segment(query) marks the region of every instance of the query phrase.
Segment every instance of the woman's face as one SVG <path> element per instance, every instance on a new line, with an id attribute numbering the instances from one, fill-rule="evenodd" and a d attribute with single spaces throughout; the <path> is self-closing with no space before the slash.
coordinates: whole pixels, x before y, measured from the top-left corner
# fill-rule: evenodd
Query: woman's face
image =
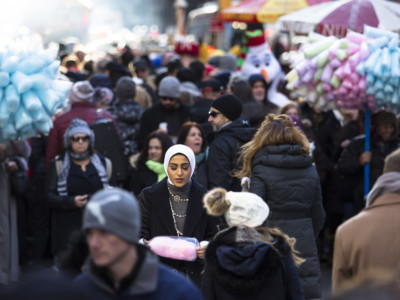
<path id="1" fill-rule="evenodd" d="M 264 84 L 262 81 L 258 81 L 254 83 L 252 87 L 252 92 L 253 96 L 256 101 L 261 102 L 265 99 L 266 93 L 266 89 Z"/>
<path id="2" fill-rule="evenodd" d="M 301 117 L 299 115 L 298 109 L 294 107 L 291 107 L 287 109 L 286 114 L 290 116 L 293 116 L 297 118 Z"/>
<path id="3" fill-rule="evenodd" d="M 150 160 L 162 163 L 162 146 L 161 141 L 157 138 L 153 138 L 149 140 L 148 155 L 148 157 Z"/>
<path id="4" fill-rule="evenodd" d="M 168 177 L 173 184 L 177 187 L 181 187 L 185 186 L 188 181 L 190 180 L 191 174 L 191 167 L 189 161 L 186 156 L 181 154 L 177 154 L 171 158 L 169 162 L 167 171 L 168 175 Z"/>
<path id="5" fill-rule="evenodd" d="M 203 141 L 203 139 L 201 133 L 201 131 L 197 128 L 198 127 L 192 126 L 189 131 L 187 136 L 185 140 L 185 145 L 191 148 L 195 154 L 196 154 L 200 153 Z"/>
<path id="6" fill-rule="evenodd" d="M 89 135 L 88 135 L 84 133 L 76 133 L 76 134 L 70 137 L 71 143 L 71 148 L 73 153 L 80 155 L 84 153 L 89 149 L 89 145 L 90 139 Z"/>

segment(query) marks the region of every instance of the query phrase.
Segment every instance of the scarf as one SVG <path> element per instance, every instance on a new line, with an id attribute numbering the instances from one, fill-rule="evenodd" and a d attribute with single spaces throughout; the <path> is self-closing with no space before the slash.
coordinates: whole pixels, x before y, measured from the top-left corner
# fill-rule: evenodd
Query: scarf
<path id="1" fill-rule="evenodd" d="M 145 163 L 146 166 L 152 171 L 158 175 L 157 183 L 163 179 L 167 176 L 164 169 L 164 165 L 162 163 L 151 160 L 147 160 Z"/>
<path id="2" fill-rule="evenodd" d="M 60 196 L 68 196 L 67 185 L 67 181 L 69 173 L 71 162 L 71 158 L 78 160 L 84 160 L 83 157 L 87 155 L 89 158 L 88 151 L 79 156 L 68 151 L 64 157 L 64 158 L 60 172 L 58 175 L 57 190 Z M 94 153 L 90 158 L 90 162 L 94 166 L 101 181 L 103 185 L 103 188 L 108 188 L 108 181 L 106 172 L 105 168 L 101 162 L 99 156 Z"/>
<path id="3" fill-rule="evenodd" d="M 373 188 L 367 196 L 366 207 L 368 207 L 373 204 L 374 201 L 379 197 L 385 194 L 394 193 L 399 193 L 400 195 L 400 172 L 389 172 L 381 175 L 376 182 L 373 187 Z"/>
<path id="4" fill-rule="evenodd" d="M 195 158 L 196 162 L 196 166 L 200 164 L 205 158 L 205 152 L 201 152 L 197 154 L 196 153 Z"/>

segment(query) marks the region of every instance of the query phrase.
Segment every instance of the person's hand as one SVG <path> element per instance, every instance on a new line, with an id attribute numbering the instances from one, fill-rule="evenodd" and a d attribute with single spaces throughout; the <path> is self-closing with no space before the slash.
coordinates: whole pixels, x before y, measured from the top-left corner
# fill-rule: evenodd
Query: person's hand
<path id="1" fill-rule="evenodd" d="M 364 152 L 360 155 L 359 160 L 360 164 L 363 165 L 364 165 L 371 162 L 372 153 L 370 152 Z"/>
<path id="2" fill-rule="evenodd" d="M 205 255 L 205 253 L 207 246 L 203 246 L 202 248 L 200 245 L 200 247 L 196 249 L 197 258 L 198 257 L 202 259 L 204 259 Z"/>
<path id="3" fill-rule="evenodd" d="M 87 204 L 88 200 L 88 195 L 77 195 L 79 196 L 75 196 L 74 200 L 75 206 L 79 207 L 83 207 Z"/>
<path id="4" fill-rule="evenodd" d="M 342 148 L 346 148 L 350 143 L 350 139 L 345 139 L 345 140 L 341 142 L 341 146 Z"/>
<path id="5" fill-rule="evenodd" d="M 12 160 L 6 160 L 5 162 L 6 170 L 11 173 L 15 172 L 18 168 L 18 166 L 16 162 Z"/>

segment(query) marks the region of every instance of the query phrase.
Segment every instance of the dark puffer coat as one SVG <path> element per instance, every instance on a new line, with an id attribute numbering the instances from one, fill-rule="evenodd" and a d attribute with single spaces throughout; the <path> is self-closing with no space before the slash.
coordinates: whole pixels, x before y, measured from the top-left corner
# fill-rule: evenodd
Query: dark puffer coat
<path id="1" fill-rule="evenodd" d="M 262 299 L 304 299 L 303 293 L 297 272 L 288 246 L 282 237 L 274 237 L 276 242 L 273 249 L 271 245 L 254 238 L 257 232 L 244 226 L 230 228 L 219 233 L 208 246 L 206 252 L 206 266 L 202 284 L 202 290 L 207 300 L 216 299 L 220 300 L 227 299 L 249 299 L 253 300 Z M 251 236 L 249 230 L 252 230 L 253 237 Z"/>
<path id="2" fill-rule="evenodd" d="M 299 269 L 299 273 L 306 299 L 321 297 L 320 281 L 321 275 L 317 248 L 315 239 L 324 225 L 325 213 L 323 208 L 320 183 L 318 175 L 311 156 L 303 156 L 300 152 L 300 145 L 281 145 L 279 146 L 264 146 L 253 158 L 250 190 L 264 199 L 270 207 L 271 213 L 269 218 L 269 225 L 278 228 L 291 237 L 297 238 L 295 248 L 299 251 L 299 255 L 306 260 Z"/>
<path id="3" fill-rule="evenodd" d="M 240 179 L 231 176 L 232 171 L 239 169 L 238 160 L 240 149 L 241 146 L 251 140 L 256 130 L 249 127 L 247 120 L 238 119 L 220 129 L 216 134 L 216 136 L 209 148 L 208 161 L 207 160 L 208 172 L 209 188 L 222 187 L 229 191 L 241 191 Z"/>

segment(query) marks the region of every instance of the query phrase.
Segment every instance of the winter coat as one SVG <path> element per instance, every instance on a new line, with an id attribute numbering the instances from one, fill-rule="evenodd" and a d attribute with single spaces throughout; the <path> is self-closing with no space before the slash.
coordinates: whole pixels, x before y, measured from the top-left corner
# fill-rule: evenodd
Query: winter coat
<path id="1" fill-rule="evenodd" d="M 338 162 L 338 171 L 351 181 L 353 184 L 347 190 L 353 200 L 357 210 L 361 210 L 365 206 L 364 195 L 364 166 L 360 164 L 359 159 L 360 155 L 365 151 L 365 136 L 361 135 L 353 139 L 347 147 L 343 151 Z M 370 187 L 372 187 L 377 179 L 383 172 L 384 161 L 385 157 L 398 148 L 400 145 L 398 138 L 394 137 L 389 141 L 382 144 L 378 142 L 377 137 L 372 137 L 370 143 L 370 151 L 372 154 L 370 165 Z"/>
<path id="2" fill-rule="evenodd" d="M 239 169 L 238 158 L 240 154 L 240 147 L 244 144 L 251 140 L 256 130 L 252 128 L 248 127 L 248 122 L 242 119 L 238 119 L 223 127 L 217 132 L 214 141 L 210 144 L 207 163 L 208 167 L 208 171 L 209 189 L 216 187 L 222 187 L 229 191 L 241 191 L 240 179 L 231 176 L 232 171 Z"/>
<path id="3" fill-rule="evenodd" d="M 138 151 L 137 146 L 135 139 L 137 134 L 139 130 L 140 120 L 142 115 L 145 109 L 137 103 L 129 99 L 130 100 L 120 100 L 115 103 L 109 110 L 109 111 L 113 116 L 117 123 L 119 128 L 122 140 L 124 144 L 124 153 L 126 156 L 130 156 Z"/>
<path id="4" fill-rule="evenodd" d="M 130 176 L 129 189 L 131 191 L 137 196 L 141 193 L 144 188 L 149 187 L 154 184 L 157 183 L 158 177 L 158 175 L 154 172 L 149 169 L 145 164 L 139 163 L 137 166 L 132 168 L 130 172 Z"/>
<path id="5" fill-rule="evenodd" d="M 169 194 L 167 186 L 167 178 L 166 178 L 152 186 L 144 189 L 139 197 L 142 219 L 141 238 L 148 240 L 157 236 L 174 236 L 178 235 L 175 229 L 169 201 Z M 211 239 L 218 230 L 218 219 L 207 215 L 203 205 L 202 199 L 207 190 L 194 179 L 192 177 L 192 183 L 189 195 L 189 200 L 183 233 L 183 236 L 196 238 L 199 242 Z M 161 261 L 173 268 L 185 274 L 196 283 L 200 285 L 200 274 L 203 268 L 203 261 L 198 258 L 193 262 L 183 261 L 161 258 Z"/>
<path id="6" fill-rule="evenodd" d="M 270 227 L 277 227 L 291 237 L 297 238 L 295 247 L 299 252 L 299 256 L 307 260 L 299 267 L 299 273 L 303 288 L 305 298 L 319 298 L 321 294 L 320 284 L 321 274 L 316 243 L 315 239 L 324 225 L 325 213 L 323 208 L 320 183 L 318 175 L 311 156 L 304 156 L 300 153 L 301 147 L 297 145 L 280 145 L 278 146 L 266 146 L 257 152 L 253 158 L 250 191 L 262 197 L 270 207 L 271 213 L 268 219 Z"/>
<path id="7" fill-rule="evenodd" d="M 76 207 L 74 203 L 75 196 L 87 194 L 90 196 L 104 187 L 93 164 L 89 163 L 86 167 L 86 172 L 82 171 L 80 166 L 76 165 L 72 161 L 67 180 L 67 196 L 60 196 L 57 191 L 58 177 L 56 161 L 63 161 L 64 154 L 55 158 L 52 162 L 47 177 L 46 192 L 51 218 L 51 248 L 53 254 L 57 254 L 66 248 L 70 235 L 73 231 L 81 229 L 83 213 L 83 208 Z M 106 163 L 104 157 L 100 156 L 100 160 L 106 169 Z"/>
<path id="8" fill-rule="evenodd" d="M 17 215 L 17 202 L 19 199 L 11 192 L 10 179 L 10 173 L 6 170 L 5 159 L 14 159 L 21 163 L 25 162 L 25 168 L 27 164 L 27 159 L 30 155 L 30 151 L 28 143 L 24 141 L 19 141 L 17 142 L 13 142 L 13 146 L 9 143 L 7 145 L 0 143 L 0 286 L 2 286 L 17 282 L 19 275 L 19 263 L 18 240 Z M 18 167 L 20 168 L 23 166 L 18 163 Z"/>
<path id="9" fill-rule="evenodd" d="M 87 264 L 86 272 L 77 277 L 74 282 L 74 285 L 87 292 L 94 299 L 104 300 L 109 299 L 115 299 L 156 300 L 160 299 L 171 300 L 183 300 L 188 299 L 200 300 L 204 298 L 198 288 L 193 285 L 187 278 L 158 262 L 157 258 L 151 251 L 145 250 L 145 256 L 138 272 L 135 278 L 125 290 L 120 294 L 115 291 L 110 285 L 108 281 L 100 274 L 99 269 L 94 267 L 92 261 Z M 144 247 L 139 245 L 138 247 Z"/>
<path id="10" fill-rule="evenodd" d="M 168 136 L 177 136 L 182 124 L 189 120 L 189 113 L 188 108 L 180 103 L 176 109 L 172 110 L 165 110 L 161 103 L 159 103 L 144 111 L 140 123 L 140 129 L 137 137 L 137 141 L 140 149 L 142 149 L 146 138 L 150 133 L 158 129 L 161 122 L 167 122 L 168 126 Z"/>
<path id="11" fill-rule="evenodd" d="M 253 300 L 262 299 L 304 299 L 303 293 L 297 272 L 290 251 L 289 247 L 282 237 L 274 237 L 276 241 L 273 248 L 270 244 L 260 241 L 249 235 L 248 228 L 244 226 L 240 226 L 221 231 L 209 244 L 206 251 L 206 265 L 202 285 L 202 290 L 206 300 L 220 300 L 249 299 Z M 253 230 L 253 234 L 259 234 Z"/>
<path id="12" fill-rule="evenodd" d="M 392 172 L 381 175 L 393 181 L 390 184 L 379 179 L 374 187 L 381 189 L 381 194 L 373 199 L 368 198 L 372 203 L 355 216 L 349 219 L 345 222 L 337 229 L 335 238 L 332 274 L 332 292 L 335 293 L 347 282 L 359 282 L 368 275 L 379 275 L 379 270 L 394 281 L 398 278 L 398 274 L 400 263 L 400 240 L 398 232 L 400 231 L 400 196 L 399 173 L 395 172 Z"/>
<path id="13" fill-rule="evenodd" d="M 46 153 L 46 165 L 47 169 L 54 158 L 61 153 L 64 148 L 64 135 L 69 126 L 72 119 L 78 118 L 86 121 L 89 125 L 97 120 L 97 119 L 102 118 L 113 120 L 113 121 L 118 133 L 119 133 L 118 127 L 112 115 L 108 112 L 103 110 L 99 112 L 97 111 L 94 103 L 86 102 L 76 102 L 71 104 L 71 109 L 68 111 L 60 115 L 55 119 L 53 123 L 53 127 L 49 134 Z"/>

